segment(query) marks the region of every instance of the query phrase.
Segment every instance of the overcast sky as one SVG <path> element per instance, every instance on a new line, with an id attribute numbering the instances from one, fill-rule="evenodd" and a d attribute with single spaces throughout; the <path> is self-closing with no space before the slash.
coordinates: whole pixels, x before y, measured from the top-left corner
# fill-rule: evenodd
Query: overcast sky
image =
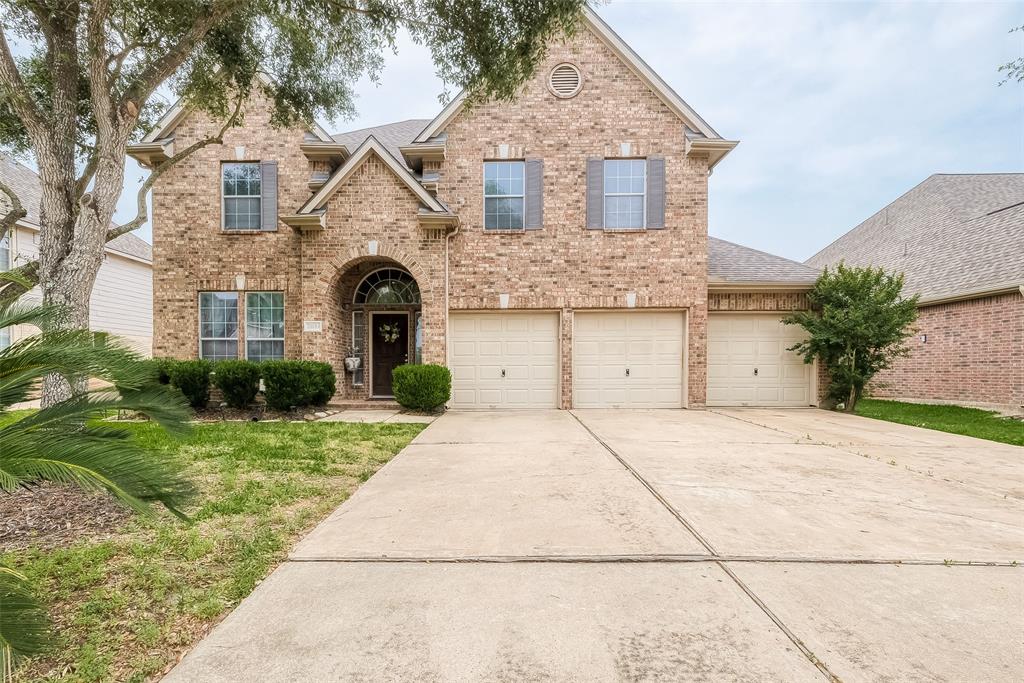
<path id="1" fill-rule="evenodd" d="M 722 136 L 742 142 L 716 169 L 710 180 L 710 234 L 797 260 L 805 259 L 933 173 L 1024 172 L 1024 85 L 999 85 L 998 65 L 1024 54 L 1024 33 L 1008 30 L 1024 23 L 1024 3 L 963 3 L 697 4 L 664 0 L 616 0 L 598 9 L 603 18 Z M 441 107 L 437 97 L 442 91 L 426 51 L 405 39 L 385 67 L 379 87 L 367 81 L 359 83 L 358 119 L 327 124 L 332 133 L 409 118 L 432 118 Z M 143 172 L 133 166 L 116 220 L 133 217 L 135 189 Z M 138 234 L 151 241 L 148 226 Z"/>

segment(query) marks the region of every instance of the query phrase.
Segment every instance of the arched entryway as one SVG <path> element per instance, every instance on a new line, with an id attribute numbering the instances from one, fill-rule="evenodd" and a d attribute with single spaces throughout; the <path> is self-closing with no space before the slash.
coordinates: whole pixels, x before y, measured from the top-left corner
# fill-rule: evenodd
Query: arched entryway
<path id="1" fill-rule="evenodd" d="M 343 274 L 339 283 L 337 303 L 342 310 L 342 324 L 346 329 L 343 341 L 345 358 L 357 358 L 358 368 L 345 373 L 347 389 L 344 393 L 351 397 L 387 398 L 393 395 L 391 378 L 393 369 L 401 364 L 421 362 L 423 340 L 421 308 L 422 303 L 419 285 L 411 273 L 396 262 L 374 259 L 355 264 Z"/>

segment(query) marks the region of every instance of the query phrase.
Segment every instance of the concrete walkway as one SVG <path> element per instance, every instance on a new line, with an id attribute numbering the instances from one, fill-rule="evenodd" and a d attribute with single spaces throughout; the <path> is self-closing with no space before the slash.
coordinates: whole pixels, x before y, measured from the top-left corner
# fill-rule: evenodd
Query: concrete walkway
<path id="1" fill-rule="evenodd" d="M 497 680 L 501 681 L 688 680 L 1018 680 L 1024 677 L 1024 571 L 1015 564 L 1024 557 L 1024 449 L 893 424 L 812 410 L 732 411 L 594 411 L 518 413 L 450 413 L 438 419 L 295 548 L 290 558 L 168 675 L 167 681 Z"/>

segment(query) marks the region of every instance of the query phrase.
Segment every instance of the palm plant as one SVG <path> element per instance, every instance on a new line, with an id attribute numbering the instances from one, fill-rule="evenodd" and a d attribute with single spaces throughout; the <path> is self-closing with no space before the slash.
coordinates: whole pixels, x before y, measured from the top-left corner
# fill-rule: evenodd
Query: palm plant
<path id="1" fill-rule="evenodd" d="M 92 422 L 114 410 L 132 410 L 143 414 L 173 432 L 182 432 L 188 412 L 181 394 L 155 382 L 155 369 L 124 344 L 105 334 L 82 330 L 48 330 L 55 311 L 49 307 L 0 304 L 0 328 L 22 324 L 34 325 L 43 331 L 0 350 L 0 493 L 8 493 L 44 481 L 78 486 L 90 490 L 107 492 L 139 513 L 150 514 L 155 502 L 182 518 L 181 505 L 193 492 L 193 487 L 172 462 L 164 460 L 136 445 L 128 431 Z M 46 617 L 28 589 L 25 577 L 8 568 L 0 567 L 0 673 L 0 680 L 6 680 L 18 658 L 40 652 L 48 644 Z M 71 378 L 94 378 L 106 381 L 107 387 L 84 392 L 55 405 L 25 414 L 7 414 L 12 405 L 36 396 L 45 376 L 56 373 Z"/>

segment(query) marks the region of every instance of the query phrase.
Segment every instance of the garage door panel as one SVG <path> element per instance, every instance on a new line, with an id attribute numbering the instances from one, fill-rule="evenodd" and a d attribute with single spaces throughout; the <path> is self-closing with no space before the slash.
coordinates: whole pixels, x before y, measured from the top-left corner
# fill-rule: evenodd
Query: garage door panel
<path id="1" fill-rule="evenodd" d="M 554 313 L 509 313 L 491 314 L 451 313 L 449 326 L 453 388 L 451 407 L 458 409 L 523 409 L 556 407 L 558 379 L 558 316 Z"/>
<path id="2" fill-rule="evenodd" d="M 618 407 L 678 408 L 682 406 L 684 313 L 661 311 L 632 311 L 628 312 L 577 312 L 574 317 L 573 344 L 573 404 L 579 408 Z"/>
<path id="3" fill-rule="evenodd" d="M 803 339 L 803 331 L 798 327 L 782 324 L 780 314 L 726 314 L 722 313 L 709 316 L 708 333 L 709 362 L 708 367 L 708 405 L 805 406 L 811 403 L 812 366 L 804 364 L 799 356 L 787 349 Z"/>

